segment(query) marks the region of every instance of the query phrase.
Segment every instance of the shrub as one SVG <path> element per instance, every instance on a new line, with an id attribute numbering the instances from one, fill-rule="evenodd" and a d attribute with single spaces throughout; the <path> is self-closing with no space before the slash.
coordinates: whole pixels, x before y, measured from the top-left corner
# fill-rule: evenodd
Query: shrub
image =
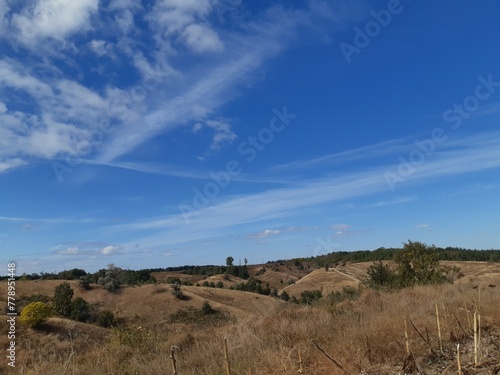
<path id="1" fill-rule="evenodd" d="M 290 299 L 290 298 L 289 294 L 285 291 L 283 291 L 280 296 L 281 299 L 285 301 L 289 301 Z"/>
<path id="2" fill-rule="evenodd" d="M 172 291 L 172 292 L 176 298 L 180 299 L 184 299 L 184 295 L 181 289 L 181 284 L 177 283 L 172 284 L 171 286 L 173 290 Z"/>
<path id="3" fill-rule="evenodd" d="M 54 296 L 52 302 L 53 307 L 56 313 L 66 317 L 69 317 L 71 314 L 71 307 L 73 295 L 74 293 L 69 283 L 65 282 L 56 287 L 54 292 Z"/>
<path id="4" fill-rule="evenodd" d="M 224 286 L 223 282 L 222 281 L 218 281 L 216 285 L 217 288 L 223 288 Z"/>
<path id="5" fill-rule="evenodd" d="M 71 306 L 71 313 L 70 318 L 82 322 L 88 321 L 90 317 L 91 313 L 90 305 L 87 301 L 80 297 L 79 297 L 72 301 Z"/>
<path id="6" fill-rule="evenodd" d="M 47 320 L 52 314 L 52 308 L 48 304 L 41 302 L 33 302 L 25 306 L 21 313 L 20 321 L 25 324 L 32 328 L 37 328 Z"/>
<path id="7" fill-rule="evenodd" d="M 90 277 L 88 275 L 82 276 L 78 279 L 78 287 L 84 290 L 90 290 L 91 288 L 90 284 L 91 282 Z"/>
<path id="8" fill-rule="evenodd" d="M 181 284 L 181 279 L 178 277 L 169 276 L 166 280 L 166 283 L 170 284 L 174 284 L 176 283 Z"/>
<path id="9" fill-rule="evenodd" d="M 203 315 L 208 315 L 216 313 L 216 310 L 212 308 L 208 301 L 204 301 L 204 302 L 201 309 Z"/>
<path id="10" fill-rule="evenodd" d="M 114 264 L 108 264 L 108 268 L 105 272 L 105 276 L 98 279 L 98 284 L 103 286 L 107 291 L 114 293 L 119 289 L 122 283 L 124 272 L 121 268 L 114 266 Z"/>
<path id="11" fill-rule="evenodd" d="M 437 248 L 434 246 L 429 246 L 423 243 L 408 241 L 401 250 L 397 250 L 394 255 L 394 259 L 396 266 L 394 271 L 380 261 L 373 264 L 368 270 L 368 279 L 364 282 L 368 286 L 377 289 L 392 289 L 408 287 L 416 285 L 421 285 L 445 283 L 449 281 L 446 276 L 447 270 L 439 266 Z"/>
<path id="12" fill-rule="evenodd" d="M 390 289 L 395 287 L 397 276 L 394 271 L 391 270 L 388 265 L 384 265 L 381 260 L 380 262 L 376 262 L 370 266 L 367 272 L 368 274 L 368 278 L 365 282 L 366 286 L 376 289 Z"/>
<path id="13" fill-rule="evenodd" d="M 113 312 L 109 310 L 102 310 L 98 315 L 97 320 L 97 324 L 102 327 L 108 328 L 116 325 L 117 323 L 115 316 Z"/>
<path id="14" fill-rule="evenodd" d="M 301 300 L 300 302 L 304 304 L 311 304 L 316 301 L 322 298 L 322 292 L 319 290 L 315 290 L 311 291 L 307 290 L 301 293 Z"/>

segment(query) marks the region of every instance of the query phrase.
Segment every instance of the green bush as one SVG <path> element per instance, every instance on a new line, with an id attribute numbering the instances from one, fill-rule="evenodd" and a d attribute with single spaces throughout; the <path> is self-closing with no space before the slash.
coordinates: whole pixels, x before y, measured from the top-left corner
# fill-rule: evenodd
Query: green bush
<path id="1" fill-rule="evenodd" d="M 304 304 L 311 304 L 316 301 L 322 298 L 322 292 L 319 290 L 311 290 L 313 291 L 306 290 L 301 293 L 301 298 L 300 302 Z"/>
<path id="2" fill-rule="evenodd" d="M 71 316 L 70 314 L 71 319 L 76 320 L 81 322 L 85 322 L 89 320 L 91 314 L 91 310 L 90 305 L 87 301 L 80 297 L 79 297 L 72 301 L 71 306 Z"/>
<path id="3" fill-rule="evenodd" d="M 113 312 L 109 310 L 102 310 L 98 315 L 97 319 L 97 323 L 99 326 L 107 328 L 112 327 L 117 325 L 117 322 L 115 316 Z"/>
<path id="4" fill-rule="evenodd" d="M 71 313 L 71 307 L 73 295 L 74 293 L 69 283 L 65 282 L 56 287 L 54 292 L 54 296 L 52 302 L 53 307 L 56 313 L 65 317 L 70 317 Z"/>
<path id="5" fill-rule="evenodd" d="M 447 270 L 439 265 L 438 258 L 438 252 L 436 246 L 429 246 L 423 243 L 408 241 L 401 250 L 397 250 L 394 254 L 395 270 L 379 261 L 373 264 L 368 270 L 368 277 L 365 283 L 369 287 L 377 289 L 397 289 L 417 285 L 438 284 L 448 282 L 447 274 Z"/>
<path id="6" fill-rule="evenodd" d="M 176 282 L 177 283 L 175 283 L 171 285 L 172 289 L 172 292 L 176 298 L 181 299 L 181 300 L 186 298 L 185 297 L 181 289 L 181 284 L 180 284 Z"/>
<path id="7" fill-rule="evenodd" d="M 204 302 L 201 309 L 203 315 L 210 315 L 216 313 L 216 310 L 212 308 L 208 301 L 204 301 Z"/>
<path id="8" fill-rule="evenodd" d="M 52 308 L 48 304 L 41 302 L 32 302 L 24 307 L 21 313 L 19 320 L 23 323 L 27 325 L 32 328 L 36 328 L 45 322 L 48 318 L 52 316 Z"/>

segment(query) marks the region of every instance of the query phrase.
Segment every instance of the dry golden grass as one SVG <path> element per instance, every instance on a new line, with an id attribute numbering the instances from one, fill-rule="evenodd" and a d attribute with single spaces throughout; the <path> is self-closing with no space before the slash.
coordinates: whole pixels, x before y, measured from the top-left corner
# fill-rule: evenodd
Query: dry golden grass
<path id="1" fill-rule="evenodd" d="M 315 289 L 322 290 L 323 296 L 325 296 L 334 291 L 342 291 L 343 288 L 347 286 L 351 287 L 358 288 L 360 281 L 354 277 L 346 273 L 336 269 L 330 269 L 328 272 L 323 269 L 317 269 L 296 282 L 295 284 L 287 286 L 283 290 L 287 292 L 291 296 L 295 296 L 299 297 L 302 292 L 308 290 L 313 290 Z"/>
<path id="2" fill-rule="evenodd" d="M 341 303 L 336 306 L 321 305 L 314 307 L 293 305 L 250 293 L 209 288 L 182 287 L 191 300 L 187 301 L 175 301 L 170 293 L 152 293 L 154 285 L 125 289 L 122 295 L 99 294 L 97 290 L 89 291 L 84 299 L 101 298 L 128 316 L 142 306 L 141 329 L 134 322 L 130 332 L 121 335 L 110 330 L 60 319 L 51 319 L 45 331 L 36 331 L 19 327 L 18 350 L 18 367 L 7 374 L 65 375 L 82 374 L 152 375 L 171 373 L 170 348 L 177 345 L 176 355 L 179 374 L 207 375 L 225 374 L 223 338 L 227 337 L 232 374 L 247 374 L 250 368 L 254 374 L 298 374 L 297 348 L 300 347 L 305 374 L 327 375 L 343 373 L 314 346 L 313 340 L 351 374 L 400 374 L 405 355 L 404 342 L 404 318 L 410 319 L 424 336 L 427 329 L 434 351 L 438 351 L 435 305 L 439 306 L 445 358 L 432 358 L 424 341 L 409 324 L 409 343 L 418 367 L 428 374 L 457 374 L 455 351 L 457 342 L 461 343 L 461 356 L 465 374 L 492 374 L 500 372 L 500 274 L 496 275 L 497 264 L 469 264 L 470 272 L 453 285 L 418 287 L 391 293 L 382 293 L 366 289 L 358 301 Z M 227 310 L 236 315 L 237 320 L 218 327 L 159 323 L 168 311 L 174 311 L 184 303 L 197 307 L 205 300 L 209 300 L 213 307 Z M 473 369 L 471 317 L 475 307 L 480 310 L 482 327 L 479 368 Z M 6 322 L 1 322 L 0 345 L 5 346 Z M 28 283 L 20 288 L 30 288 Z"/>

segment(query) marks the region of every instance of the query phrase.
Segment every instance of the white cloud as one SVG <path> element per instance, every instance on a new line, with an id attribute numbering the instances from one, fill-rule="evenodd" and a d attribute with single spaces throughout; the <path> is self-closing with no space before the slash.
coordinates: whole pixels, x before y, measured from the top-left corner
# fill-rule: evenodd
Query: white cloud
<path id="1" fill-rule="evenodd" d="M 77 247 L 69 247 L 67 248 L 62 250 L 58 250 L 57 253 L 63 255 L 77 255 L 80 253 L 80 249 Z"/>
<path id="2" fill-rule="evenodd" d="M 37 39 L 44 38 L 53 38 L 61 41 L 71 34 L 87 30 L 91 28 L 91 18 L 92 14 L 96 13 L 98 8 L 98 0 L 37 0 L 33 8 L 24 8 L 20 14 L 14 14 L 12 18 L 12 23 L 19 33 L 18 41 L 31 44 Z"/>
<path id="3" fill-rule="evenodd" d="M 99 253 L 103 255 L 112 255 L 117 253 L 121 251 L 124 248 L 121 246 L 109 245 L 99 250 Z"/>
<path id="4" fill-rule="evenodd" d="M 182 35 L 186 43 L 193 51 L 198 53 L 211 52 L 219 51 L 223 49 L 223 44 L 216 33 L 209 28 L 203 25 L 193 24 L 187 26 Z"/>
<path id="5" fill-rule="evenodd" d="M 237 137 L 237 136 L 232 130 L 231 124 L 227 120 L 223 119 L 217 119 L 215 120 L 207 120 L 203 123 L 199 122 L 193 125 L 192 130 L 195 134 L 199 132 L 204 128 L 209 128 L 213 130 L 215 134 L 214 133 L 210 147 L 211 151 L 219 150 L 224 144 L 229 144 L 233 142 Z"/>
<path id="6" fill-rule="evenodd" d="M 266 229 L 264 230 L 259 232 L 253 233 L 247 235 L 248 238 L 267 238 L 273 236 L 278 235 L 282 232 L 279 230 L 274 230 Z"/>
<path id="7" fill-rule="evenodd" d="M 101 56 L 110 53 L 112 48 L 110 43 L 106 41 L 93 39 L 89 44 L 90 48 L 99 56 Z"/>
<path id="8" fill-rule="evenodd" d="M 14 158 L 10 159 L 0 160 L 0 173 L 7 171 L 11 169 L 15 169 L 28 164 L 28 163 L 23 160 L 19 158 Z"/>

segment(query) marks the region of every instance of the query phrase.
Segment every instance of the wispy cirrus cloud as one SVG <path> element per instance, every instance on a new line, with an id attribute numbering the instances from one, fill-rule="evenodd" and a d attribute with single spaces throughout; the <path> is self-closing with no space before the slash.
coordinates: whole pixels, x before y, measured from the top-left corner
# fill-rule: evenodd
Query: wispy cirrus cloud
<path id="1" fill-rule="evenodd" d="M 258 239 L 272 237 L 270 236 L 275 236 L 281 234 L 281 230 L 276 229 L 274 230 L 270 229 L 266 229 L 259 232 L 247 234 L 247 238 Z"/>
<path id="2" fill-rule="evenodd" d="M 226 229 L 243 224 L 262 222 L 285 218 L 291 218 L 303 208 L 385 192 L 391 194 L 384 176 L 386 170 L 395 165 L 383 165 L 366 171 L 347 173 L 341 176 L 306 180 L 299 186 L 266 190 L 259 193 L 229 198 L 217 204 L 200 210 L 191 219 L 191 223 L 187 225 L 181 215 L 175 214 L 150 220 L 146 219 L 110 228 L 116 231 L 129 231 L 158 230 L 157 234 L 152 234 L 133 241 L 143 243 L 150 248 L 168 243 L 175 244 L 212 238 L 214 232 L 222 232 Z M 414 175 L 407 179 L 403 186 L 413 186 L 451 175 L 463 174 L 500 167 L 500 142 L 497 133 L 486 133 L 475 138 L 471 144 L 470 138 L 454 141 L 452 147 L 437 152 L 416 170 Z M 354 231 L 345 224 L 331 229 L 341 231 L 340 235 L 356 232 L 364 232 L 368 230 Z M 267 232 L 256 232 L 253 236 L 264 236 L 273 234 L 269 228 Z M 121 244 L 126 248 L 133 243 Z"/>
<path id="3" fill-rule="evenodd" d="M 313 25 L 312 18 L 318 17 L 317 6 L 301 10 L 272 6 L 255 19 L 244 21 L 237 30 L 227 30 L 213 16 L 220 9 L 210 0 L 192 1 L 158 0 L 149 9 L 136 2 L 115 0 L 106 4 L 93 0 L 74 2 L 67 0 L 36 0 L 31 8 L 25 2 L 15 8 L 4 10 L 0 24 L 13 32 L 2 33 L 0 40 L 16 47 L 16 51 L 0 60 L 0 90 L 10 90 L 19 94 L 30 105 L 20 108 L 15 100 L 7 100 L 0 115 L 0 122 L 13 124 L 1 130 L 0 173 L 31 163 L 32 159 L 61 160 L 67 157 L 89 159 L 105 164 L 113 162 L 158 134 L 198 122 L 215 132 L 207 148 L 213 153 L 236 139 L 236 134 L 227 121 L 215 115 L 218 108 L 239 95 L 239 86 L 251 84 L 258 69 L 289 46 L 301 27 Z M 129 69 L 131 80 L 118 83 L 114 68 Z M 103 78 L 93 85 L 86 85 L 81 78 L 87 74 L 99 74 Z M 185 64 L 185 59 L 203 53 L 204 63 Z M 86 55 L 98 61 L 91 69 L 80 64 Z M 101 124 L 111 124 L 112 131 L 103 136 L 97 130 Z M 139 27 L 134 19 L 139 17 L 147 22 Z M 42 67 L 38 57 L 44 57 Z"/>

